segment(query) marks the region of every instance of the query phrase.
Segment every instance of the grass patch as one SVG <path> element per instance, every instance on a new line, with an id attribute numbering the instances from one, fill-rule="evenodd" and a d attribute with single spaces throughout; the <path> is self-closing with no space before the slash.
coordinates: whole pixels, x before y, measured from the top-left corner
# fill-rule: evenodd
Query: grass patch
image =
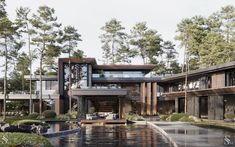
<path id="1" fill-rule="evenodd" d="M 169 116 L 170 115 L 160 115 L 160 119 L 163 121 L 166 121 Z"/>
<path id="2" fill-rule="evenodd" d="M 43 121 L 39 120 L 32 120 L 26 119 L 24 120 L 18 120 L 13 122 L 12 124 L 15 125 L 34 125 L 32 124 L 37 125 L 45 125 L 45 123 Z"/>
<path id="3" fill-rule="evenodd" d="M 187 116 L 184 116 L 180 118 L 179 121 L 186 122 L 194 122 L 194 121 L 191 117 Z"/>
<path id="4" fill-rule="evenodd" d="M 139 114 L 128 114 L 127 116 L 126 114 L 126 119 L 130 121 L 144 121 L 144 118 L 143 117 L 138 115 Z"/>
<path id="5" fill-rule="evenodd" d="M 54 147 L 51 144 L 45 137 L 34 134 L 22 133 L 0 133 L 0 145 L 1 147 L 18 146 L 37 146 Z M 2 139 L 3 138 L 5 139 Z"/>
<path id="6" fill-rule="evenodd" d="M 175 113 L 171 115 L 166 119 L 169 121 L 180 121 L 180 119 L 184 117 L 185 120 L 187 116 L 188 119 L 189 115 L 188 114 L 182 113 Z"/>
<path id="7" fill-rule="evenodd" d="M 229 113 L 227 114 L 225 114 L 225 118 L 230 119 L 234 119 L 235 118 L 235 114 Z"/>

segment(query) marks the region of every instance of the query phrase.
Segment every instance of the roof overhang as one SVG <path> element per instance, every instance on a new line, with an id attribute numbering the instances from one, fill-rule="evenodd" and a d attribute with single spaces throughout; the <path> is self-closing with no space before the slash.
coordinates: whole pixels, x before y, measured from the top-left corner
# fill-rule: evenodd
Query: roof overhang
<path id="1" fill-rule="evenodd" d="M 114 64 L 112 65 L 94 65 L 93 68 L 94 70 L 98 70 L 113 71 L 144 71 L 148 72 L 152 70 L 157 66 L 153 64 L 141 65 L 118 65 Z"/>
<path id="2" fill-rule="evenodd" d="M 58 80 L 58 76 L 56 75 L 42 75 L 42 81 L 57 81 Z M 31 77 L 32 79 L 31 80 L 35 81 L 39 81 L 40 80 L 40 76 L 38 75 L 32 75 Z M 30 75 L 26 75 L 23 77 L 27 80 L 30 80 Z"/>
<path id="3" fill-rule="evenodd" d="M 96 59 L 94 58 L 59 58 L 59 63 L 69 63 L 69 60 L 72 64 L 75 63 L 80 63 L 89 64 L 96 65 L 97 63 L 96 64 Z"/>
<path id="4" fill-rule="evenodd" d="M 72 89 L 72 96 L 123 96 L 127 95 L 127 89 L 119 89 L 109 88 L 111 89 L 107 88 L 87 88 L 83 89 Z"/>
<path id="5" fill-rule="evenodd" d="M 189 79 L 190 78 L 197 77 L 204 75 L 213 73 L 218 72 L 224 71 L 230 69 L 235 68 L 235 61 L 231 62 L 223 64 L 212 66 L 208 67 L 195 70 L 189 71 L 187 75 Z M 180 80 L 185 78 L 186 73 L 184 72 L 185 73 L 174 74 L 176 75 L 169 76 L 162 78 L 161 82 L 170 82 Z"/>

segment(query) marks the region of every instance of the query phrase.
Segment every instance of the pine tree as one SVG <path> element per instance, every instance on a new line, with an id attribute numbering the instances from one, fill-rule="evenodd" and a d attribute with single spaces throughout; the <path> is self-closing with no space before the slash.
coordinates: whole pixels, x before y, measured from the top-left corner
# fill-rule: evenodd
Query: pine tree
<path id="1" fill-rule="evenodd" d="M 100 29 L 105 32 L 100 36 L 102 45 L 103 53 L 104 56 L 103 57 L 106 61 L 106 63 L 113 63 L 111 64 L 120 63 L 129 63 L 132 61 L 129 59 L 135 55 L 135 52 L 129 48 L 128 36 L 127 35 L 124 31 L 124 29 L 126 28 L 122 27 L 121 22 L 116 20 L 117 19 L 111 19 L 110 21 L 105 23 L 105 26 Z"/>
<path id="2" fill-rule="evenodd" d="M 163 53 L 162 51 L 161 44 L 162 40 L 160 36 L 161 35 L 158 35 L 156 30 L 150 29 L 146 26 L 146 22 L 142 22 L 138 23 L 132 28 L 130 38 L 130 43 L 137 52 L 139 56 L 141 56 L 142 59 L 144 64 L 149 63 L 155 63 L 158 57 Z"/>
<path id="3" fill-rule="evenodd" d="M 55 11 L 54 9 L 47 6 L 40 6 L 36 14 L 33 14 L 33 17 L 31 22 L 36 34 L 34 35 L 32 39 L 32 43 L 35 45 L 39 55 L 40 65 L 40 105 L 39 103 L 40 115 L 42 112 L 42 79 L 43 61 L 46 57 L 51 58 L 58 57 L 61 52 L 60 47 L 56 44 L 60 27 L 60 24 L 57 23 L 57 17 L 54 16 Z"/>
<path id="4" fill-rule="evenodd" d="M 19 42 L 18 41 L 19 34 L 17 33 L 17 29 L 18 29 L 15 25 L 7 16 L 7 14 L 5 10 L 5 2 L 6 1 L 2 0 L 0 2 L 0 45 L 2 46 L 3 50 L 0 51 L 1 56 L 4 56 L 5 60 L 4 65 L 5 63 L 4 76 L 4 105 L 3 112 L 4 110 L 3 118 L 5 121 L 6 105 L 7 89 L 7 77 L 9 68 L 8 66 L 9 64 L 16 55 L 18 51 L 22 46 L 23 45 Z"/>

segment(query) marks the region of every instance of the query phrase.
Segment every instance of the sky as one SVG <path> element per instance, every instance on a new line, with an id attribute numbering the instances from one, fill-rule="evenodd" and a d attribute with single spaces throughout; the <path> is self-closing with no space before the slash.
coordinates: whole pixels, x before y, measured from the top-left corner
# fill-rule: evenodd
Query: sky
<path id="1" fill-rule="evenodd" d="M 10 18 L 15 19 L 15 10 L 20 6 L 29 7 L 34 13 L 40 5 L 46 5 L 55 9 L 55 14 L 60 22 L 65 26 L 70 25 L 74 26 L 82 36 L 83 41 L 79 44 L 78 48 L 82 49 L 88 57 L 93 57 L 97 58 L 98 63 L 101 63 L 102 55 L 101 43 L 99 37 L 102 33 L 100 28 L 106 24 L 104 23 L 114 18 L 120 21 L 122 25 L 126 28 L 126 32 L 129 32 L 132 27 L 138 22 L 146 21 L 149 28 L 157 30 L 164 40 L 169 40 L 174 42 L 179 53 L 179 60 L 182 61 L 182 55 L 183 49 L 180 49 L 178 45 L 179 43 L 174 40 L 176 33 L 177 24 L 184 18 L 190 18 L 196 15 L 199 15 L 207 17 L 214 12 L 218 11 L 222 6 L 231 5 L 235 5 L 235 0 L 65 0 L 6 0 L 7 7 L 6 9 Z M 136 59 L 135 64 L 142 64 Z"/>

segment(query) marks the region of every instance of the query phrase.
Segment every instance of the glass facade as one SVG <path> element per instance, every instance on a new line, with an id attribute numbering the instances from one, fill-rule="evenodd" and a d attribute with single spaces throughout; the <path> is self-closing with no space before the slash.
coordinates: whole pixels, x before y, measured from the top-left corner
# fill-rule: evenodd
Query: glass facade
<path id="1" fill-rule="evenodd" d="M 204 76 L 202 77 L 201 77 L 197 79 L 188 80 L 188 90 L 193 90 L 206 89 L 211 88 L 212 81 L 211 80 L 211 76 Z M 166 92 L 172 91 L 172 92 L 176 91 L 174 92 L 179 91 L 184 91 L 185 89 L 185 85 L 184 81 L 180 81 L 182 82 L 171 83 L 170 86 L 171 84 L 170 88 L 173 90 L 167 90 Z"/>
<path id="2" fill-rule="evenodd" d="M 140 71 L 97 71 L 97 73 L 93 74 L 93 77 L 96 78 L 100 77 L 115 78 L 123 78 L 138 77 L 144 77 L 144 73 Z"/>
<path id="3" fill-rule="evenodd" d="M 229 70 L 231 71 L 227 71 L 226 74 L 226 86 L 234 86 L 235 84 L 235 70 Z"/>
<path id="4" fill-rule="evenodd" d="M 69 66 L 70 65 L 66 63 L 65 65 L 64 63 L 64 90 L 68 90 L 69 88 L 69 83 L 70 71 L 71 71 L 71 87 L 72 89 L 79 88 L 86 88 L 88 85 L 88 64 L 71 64 L 71 70 L 70 70 Z"/>

